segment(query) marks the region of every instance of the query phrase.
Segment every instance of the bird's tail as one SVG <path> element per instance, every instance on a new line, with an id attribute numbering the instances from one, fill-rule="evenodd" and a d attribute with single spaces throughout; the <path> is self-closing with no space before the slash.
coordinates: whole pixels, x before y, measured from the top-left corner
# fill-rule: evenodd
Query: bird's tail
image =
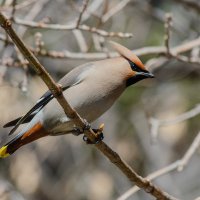
<path id="1" fill-rule="evenodd" d="M 24 132 L 24 131 L 20 133 L 10 141 L 6 144 L 0 148 L 0 158 L 4 158 L 12 154 L 18 149 L 22 146 L 40 138 L 48 135 L 47 131 L 44 129 L 41 123 L 37 123 L 31 128 Z"/>

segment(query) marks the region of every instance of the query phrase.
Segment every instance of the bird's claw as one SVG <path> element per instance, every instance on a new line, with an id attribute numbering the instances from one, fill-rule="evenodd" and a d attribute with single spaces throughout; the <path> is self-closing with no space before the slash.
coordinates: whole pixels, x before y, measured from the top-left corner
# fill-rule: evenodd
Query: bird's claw
<path id="1" fill-rule="evenodd" d="M 86 143 L 87 144 L 97 144 L 103 140 L 104 138 L 104 136 L 102 132 L 98 134 L 95 140 L 96 141 L 92 141 L 85 135 L 83 135 L 83 139 Z"/>
<path id="2" fill-rule="evenodd" d="M 84 133 L 85 131 L 90 129 L 91 127 L 90 122 L 89 124 L 85 118 L 84 121 L 84 126 L 85 127 L 81 128 L 74 126 L 73 130 L 73 134 L 77 136 Z"/>
<path id="3" fill-rule="evenodd" d="M 94 131 L 96 135 L 96 139 L 93 141 L 92 141 L 85 135 L 83 135 L 83 140 L 88 144 L 97 144 L 103 140 L 104 138 L 103 132 L 104 124 L 101 124 L 98 129 L 93 129 L 93 131 Z"/>
<path id="4" fill-rule="evenodd" d="M 91 127 L 90 123 L 85 119 L 84 120 L 84 124 L 85 124 L 83 129 L 83 133 L 85 130 L 89 130 Z"/>

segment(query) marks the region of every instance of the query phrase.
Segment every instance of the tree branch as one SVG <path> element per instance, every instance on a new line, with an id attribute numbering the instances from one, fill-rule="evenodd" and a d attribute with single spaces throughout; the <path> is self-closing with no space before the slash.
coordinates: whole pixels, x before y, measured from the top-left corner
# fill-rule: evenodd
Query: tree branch
<path id="1" fill-rule="evenodd" d="M 83 7 L 80 13 L 77 21 L 76 28 L 78 29 L 81 22 L 82 16 L 85 11 L 87 8 L 87 6 L 89 2 L 89 0 L 85 0 L 83 3 Z"/>
<path id="2" fill-rule="evenodd" d="M 200 132 L 199 132 L 186 152 L 181 159 L 174 162 L 165 167 L 162 168 L 148 175 L 146 178 L 150 180 L 153 180 L 157 178 L 170 172 L 175 170 L 182 171 L 184 167 L 188 164 L 192 156 L 197 150 L 200 144 Z M 136 186 L 134 186 L 128 190 L 116 200 L 125 200 L 129 198 L 129 197 L 141 189 Z"/>
<path id="3" fill-rule="evenodd" d="M 91 27 L 84 24 L 78 26 L 78 28 L 76 24 L 69 24 L 65 25 L 57 24 L 47 24 L 42 22 L 38 22 L 23 20 L 15 17 L 14 20 L 15 23 L 21 25 L 34 28 L 48 29 L 59 30 L 69 31 L 78 30 L 94 33 L 101 36 L 106 37 L 112 37 L 127 38 L 131 38 L 133 35 L 131 33 L 113 32 L 107 32 L 107 31 L 100 29 L 95 28 L 97 27 Z"/>
<path id="4" fill-rule="evenodd" d="M 187 120 L 196 116 L 200 114 L 200 104 L 198 104 L 192 109 L 172 119 L 160 120 L 153 117 L 150 117 L 149 121 L 150 127 L 150 133 L 153 140 L 153 141 L 157 140 L 159 128 L 164 126 L 168 126 L 179 123 L 183 121 Z"/>
<path id="5" fill-rule="evenodd" d="M 47 73 L 45 69 L 39 62 L 32 52 L 28 49 L 12 28 L 11 22 L 7 19 L 0 13 L 0 23 L 7 33 L 24 56 L 30 63 L 36 72 L 42 79 L 51 91 L 54 96 L 65 112 L 68 117 L 74 120 L 75 125 L 78 127 L 85 127 L 85 122 L 79 115 L 69 104 L 64 97 L 62 93 L 61 87 L 55 83 L 51 76 Z M 94 145 L 114 164 L 126 175 L 128 179 L 144 190 L 152 195 L 157 199 L 162 200 L 178 200 L 165 192 L 164 192 L 159 188 L 153 184 L 148 180 L 143 178 L 136 173 L 127 163 L 120 158 L 121 157 L 102 141 Z M 85 131 L 85 135 L 91 140 L 93 141 L 97 138 L 95 134 L 91 129 Z"/>
<path id="6" fill-rule="evenodd" d="M 164 38 L 166 49 L 166 55 L 169 56 L 170 56 L 170 47 L 169 43 L 170 37 L 170 30 L 172 21 L 172 17 L 170 13 L 167 13 L 165 17 L 166 17 L 165 26 L 164 24 L 165 28 L 165 33 Z"/>

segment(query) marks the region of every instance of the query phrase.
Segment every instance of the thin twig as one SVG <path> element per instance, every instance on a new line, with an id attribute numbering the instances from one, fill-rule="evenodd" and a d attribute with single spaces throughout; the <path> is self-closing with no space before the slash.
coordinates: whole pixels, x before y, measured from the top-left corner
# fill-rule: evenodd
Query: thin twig
<path id="1" fill-rule="evenodd" d="M 24 58 L 23 57 L 23 56 L 17 48 L 18 47 L 14 47 L 16 48 L 17 56 L 20 62 L 20 64 L 23 68 L 24 72 L 23 80 L 22 81 L 20 85 L 19 83 L 19 87 L 22 91 L 22 92 L 26 93 L 28 89 L 27 90 L 28 82 L 28 63 L 26 63 Z"/>
<path id="2" fill-rule="evenodd" d="M 94 33 L 98 35 L 100 35 L 104 37 L 112 37 L 127 38 L 131 38 L 133 35 L 131 33 L 113 32 L 108 32 L 104 30 L 98 29 L 95 27 L 91 27 L 84 24 L 80 25 L 77 29 L 76 25 L 72 24 L 65 25 L 57 24 L 49 24 L 38 22 L 23 20 L 15 17 L 14 22 L 17 24 L 29 27 L 36 28 L 46 29 L 59 30 L 67 31 L 78 30 Z"/>
<path id="3" fill-rule="evenodd" d="M 177 48 L 170 48 L 169 44 L 170 36 L 170 30 L 172 21 L 172 17 L 170 14 L 166 14 L 165 27 L 165 33 L 164 40 L 166 51 L 164 51 L 166 52 L 159 54 L 164 56 L 167 58 L 160 57 L 155 59 L 155 58 L 148 60 L 148 63 L 147 61 L 146 66 L 147 68 L 151 68 L 152 71 L 159 67 L 165 63 L 171 58 L 175 59 L 181 62 L 187 63 L 200 65 L 200 58 L 198 57 L 189 57 L 181 55 L 178 54 L 185 52 L 184 51 L 184 47 L 185 48 L 187 49 L 192 47 L 191 46 L 195 43 L 190 43 L 189 45 L 185 44 L 184 45 Z M 179 52 L 181 48 L 183 51 Z M 194 46 L 192 49 L 195 48 Z"/>
<path id="4" fill-rule="evenodd" d="M 39 32 L 38 31 L 35 35 L 35 43 L 36 49 L 35 47 L 35 52 L 36 56 L 39 52 L 41 52 L 44 45 L 44 42 L 42 40 L 42 34 Z"/>
<path id="5" fill-rule="evenodd" d="M 55 58 L 70 59 L 68 58 L 75 59 L 103 59 L 108 58 L 108 55 L 104 52 L 85 53 L 75 52 L 71 52 L 67 50 L 61 51 L 56 51 L 50 50 L 48 51 L 44 49 L 41 51 L 39 55 L 41 56 Z M 200 37 L 193 40 L 189 41 L 186 42 L 177 46 L 171 48 L 170 50 L 173 55 L 178 55 L 189 51 L 196 47 L 199 47 L 200 45 Z M 134 53 L 138 56 L 152 55 L 161 54 L 163 55 L 166 54 L 166 47 L 162 46 L 153 46 L 147 47 L 149 46 L 145 47 L 144 47 L 134 50 Z M 7 37 L 2 34 L 0 34 L 0 40 L 4 42 L 8 39 L 5 38 Z M 114 57 L 118 56 L 118 54 L 114 52 L 110 52 L 109 55 L 109 57 Z M 36 50 L 32 47 L 29 47 L 34 53 L 35 51 Z M 6 42 L 12 43 L 12 41 L 10 40 Z M 155 64 L 155 63 L 159 58 L 155 59 L 157 60 L 151 65 Z M 191 61 L 195 61 L 193 57 Z"/>
<path id="6" fill-rule="evenodd" d="M 26 3 L 31 3 L 35 2 L 35 3 L 31 8 L 30 12 L 28 12 L 26 16 L 25 15 L 24 20 L 33 20 L 43 8 L 44 6 L 49 0 L 40 0 L 39 2 L 33 1 L 31 1 L 27 0 Z M 5 48 L 4 47 L 5 55 L 4 57 L 3 55 L 2 58 L 4 67 L 5 66 L 9 66 L 10 65 L 5 65 L 6 63 L 11 64 L 11 59 L 7 59 L 7 57 L 12 55 L 13 51 L 12 46 L 11 48 L 10 45 Z M 22 27 L 17 27 L 17 31 L 20 36 L 23 37 L 27 29 L 27 27 L 24 27 L 20 26 Z M 21 67 L 27 65 L 27 63 L 26 62 L 22 62 L 22 63 L 14 61 L 13 65 L 11 66 L 15 66 L 19 65 Z M 8 40 L 8 36 L 7 33 L 4 42 L 5 40 L 5 45 L 7 45 L 7 43 L 11 44 L 10 41 L 12 40 Z M 26 78 L 27 70 L 26 70 L 24 78 L 22 85 L 27 83 Z M 20 7 L 18 7 L 22 5 L 22 3 L 15 6 L 15 10 L 20 9 Z M 5 76 L 4 75 L 6 72 L 7 71 L 6 68 L 5 69 L 1 75 L 1 78 Z M 6 61 L 10 60 L 9 61 L 9 62 Z M 0 37 L 2 40 L 1 36 Z M 6 56 L 6 60 L 5 57 Z M 25 68 L 27 68 L 26 66 Z"/>
<path id="7" fill-rule="evenodd" d="M 82 16 L 83 14 L 87 8 L 87 6 L 89 2 L 89 0 L 84 0 L 83 5 L 83 7 L 79 15 L 76 26 L 76 29 L 78 29 L 81 22 Z"/>
<path id="8" fill-rule="evenodd" d="M 46 84 L 63 109 L 67 116 L 73 120 L 76 126 L 82 128 L 85 126 L 85 122 L 73 108 L 69 104 L 64 97 L 60 85 L 56 84 L 50 75 L 46 72 L 45 68 L 41 65 L 37 59 L 33 54 L 25 45 L 15 32 L 11 26 L 11 22 L 7 19 L 0 13 L 0 22 L 1 26 L 2 26 L 25 57 L 30 63 L 36 72 L 42 79 Z M 125 162 L 121 159 L 119 155 L 115 152 L 102 141 L 94 145 L 114 164 L 126 175 L 128 179 L 144 190 L 152 195 L 156 198 L 161 200 L 176 200 L 176 199 L 160 189 L 149 181 L 145 179 L 140 176 Z M 85 135 L 92 141 L 96 140 L 96 136 L 90 127 L 90 130 L 86 130 Z"/>
<path id="9" fill-rule="evenodd" d="M 175 117 L 176 118 L 165 120 L 160 120 L 153 117 L 152 116 L 149 120 L 150 126 L 150 132 L 153 140 L 156 140 L 158 136 L 158 131 L 160 127 L 172 125 L 179 123 L 192 118 L 200 114 L 200 104 L 198 104 L 192 109 L 180 115 Z"/>
<path id="10" fill-rule="evenodd" d="M 28 6 L 37 1 L 38 0 L 27 0 L 25 1 L 21 2 L 23 3 L 16 4 L 15 9 L 18 10 Z M 1 6 L 0 9 L 1 11 L 13 9 L 12 6 L 5 5 L 7 6 Z"/>
<path id="11" fill-rule="evenodd" d="M 170 31 L 172 20 L 172 15 L 169 13 L 167 13 L 165 17 L 166 17 L 165 23 L 164 27 L 165 25 L 165 33 L 164 38 L 166 49 L 166 55 L 169 56 L 170 56 L 170 48 L 169 44 L 170 36 Z"/>
<path id="12" fill-rule="evenodd" d="M 169 43 L 170 39 L 170 35 L 172 20 L 172 15 L 169 13 L 166 14 L 165 29 L 165 38 L 164 36 L 165 41 L 165 45 L 167 50 L 165 54 L 168 58 L 174 58 L 179 61 L 188 63 L 193 64 L 200 64 L 200 59 L 198 58 L 191 58 L 181 55 L 173 54 L 175 53 L 171 52 L 170 46 Z"/>
<path id="13" fill-rule="evenodd" d="M 189 162 L 189 161 L 194 154 L 197 150 L 199 148 L 200 142 L 200 132 L 199 132 L 188 149 L 184 155 L 181 159 L 174 162 L 165 167 L 162 168 L 150 174 L 146 177 L 149 180 L 153 180 L 172 171 L 176 170 L 180 171 L 184 169 L 184 168 Z M 118 198 L 116 199 L 119 200 L 125 200 L 127 199 L 135 193 L 141 189 L 136 186 L 133 187 L 125 192 L 125 193 Z"/>
<path id="14" fill-rule="evenodd" d="M 14 17 L 16 10 L 16 5 L 17 1 L 15 0 L 13 0 L 12 3 L 12 9 L 11 16 L 10 20 L 12 21 L 14 18 Z"/>
<path id="15" fill-rule="evenodd" d="M 105 23 L 107 21 L 114 15 L 124 8 L 130 1 L 131 0 L 124 0 L 120 1 L 117 5 L 112 8 L 106 13 L 102 16 L 101 21 L 103 23 Z"/>
<path id="16" fill-rule="evenodd" d="M 76 26 L 76 30 L 74 30 L 72 31 L 75 37 L 80 48 L 81 52 L 86 52 L 88 49 L 88 47 L 84 37 L 81 31 L 79 30 L 78 29 L 82 19 L 83 13 L 85 12 L 89 2 L 89 0 L 85 0 L 83 4 L 83 7 L 81 11 L 80 12 L 77 22 Z"/>
<path id="17" fill-rule="evenodd" d="M 189 163 L 189 161 L 195 152 L 196 152 L 200 145 L 200 133 L 198 133 L 198 134 L 193 141 L 190 147 L 187 151 L 183 157 L 180 161 L 179 165 L 178 166 L 178 171 L 182 171 L 185 166 Z"/>
<path id="18" fill-rule="evenodd" d="M 81 21 L 83 22 L 87 20 L 87 18 L 88 20 L 90 16 L 92 16 L 99 19 L 99 17 L 96 13 L 96 12 L 100 7 L 104 1 L 105 0 L 94 0 L 90 3 L 91 4 L 87 6 L 87 10 L 85 11 Z M 80 13 L 82 9 L 78 6 L 76 4 L 73 0 L 70 0 L 70 3 L 72 7 L 74 10 L 79 12 Z"/>
<path id="19" fill-rule="evenodd" d="M 63 59 L 90 59 L 88 60 L 95 59 L 103 59 L 111 57 L 115 57 L 119 55 L 115 52 L 109 52 L 109 56 L 107 53 L 103 52 L 86 53 L 82 52 L 71 52 L 67 50 L 62 51 L 58 51 L 50 50 L 48 51 L 44 49 L 37 54 L 40 56 Z M 161 54 L 165 54 L 167 49 L 163 46 L 151 46 L 149 47 L 144 47 L 134 50 L 134 53 L 138 56 L 152 55 Z M 175 55 L 182 53 L 188 52 L 189 51 L 196 47 L 200 46 L 200 37 L 196 39 L 192 40 L 180 45 L 171 48 L 171 52 Z M 0 40 L 1 40 L 5 42 L 6 41 L 6 37 L 4 35 L 0 34 Z M 145 66 L 148 68 L 152 65 L 155 65 L 159 58 L 156 58 L 156 62 L 155 60 L 151 65 L 149 64 Z M 28 48 L 34 53 L 35 53 L 37 52 L 35 48 L 31 47 Z M 10 40 L 6 42 L 13 43 Z M 194 61 L 194 57 L 193 59 L 190 61 Z M 198 64 L 200 63 L 195 63 Z"/>
<path id="20" fill-rule="evenodd" d="M 32 6 L 30 10 L 27 14 L 23 19 L 26 20 L 30 20 L 30 21 L 35 19 L 38 15 L 43 9 L 45 5 L 47 5 L 50 0 L 39 0 L 41 1 L 36 1 L 33 6 Z M 17 27 L 17 31 L 20 36 L 23 37 L 24 34 L 26 33 L 27 27 L 20 26 L 22 27 Z"/>
<path id="21" fill-rule="evenodd" d="M 92 13 L 96 12 L 96 11 L 100 6 L 103 2 L 103 0 L 95 0 L 91 2 L 90 5 L 87 6 L 87 10 L 84 11 L 84 15 L 81 16 L 81 20 L 82 22 L 88 20 L 91 15 L 94 16 L 94 14 Z M 77 43 L 78 44 L 81 51 L 82 52 L 87 52 L 89 48 L 86 41 L 84 36 L 82 32 L 82 31 L 76 29 L 72 31 L 76 39 Z M 80 7 L 76 7 L 75 3 L 72 0 L 71 2 L 72 6 L 81 13 L 82 11 L 83 10 L 78 8 Z"/>

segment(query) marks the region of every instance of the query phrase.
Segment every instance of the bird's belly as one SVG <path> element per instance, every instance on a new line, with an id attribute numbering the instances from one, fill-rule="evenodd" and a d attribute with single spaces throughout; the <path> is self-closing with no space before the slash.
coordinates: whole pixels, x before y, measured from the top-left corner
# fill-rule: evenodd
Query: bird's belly
<path id="1" fill-rule="evenodd" d="M 113 102 L 114 101 L 107 100 L 106 102 L 105 98 L 103 102 L 102 103 L 102 99 L 100 100 L 98 102 L 98 100 L 88 104 L 80 105 L 76 108 L 75 106 L 75 109 L 83 119 L 87 120 L 90 123 L 97 119 L 99 117 L 107 110 L 112 106 Z M 56 122 L 55 120 L 51 122 L 49 121 L 50 124 L 54 124 L 53 128 L 52 126 L 51 129 L 51 135 L 57 135 L 71 132 L 73 131 L 75 126 L 74 122 L 63 113 L 63 115 L 59 117 L 58 115 Z"/>
<path id="2" fill-rule="evenodd" d="M 112 106 L 113 102 L 112 102 L 108 100 L 104 100 L 102 103 L 102 100 L 98 100 L 100 101 L 95 101 L 88 105 L 81 106 L 81 107 L 77 109 L 77 111 L 80 115 L 81 117 L 85 119 L 89 122 L 93 122 L 95 120 L 99 117 L 105 112 Z"/>
<path id="3" fill-rule="evenodd" d="M 74 95 L 66 96 L 66 98 L 70 104 L 77 112 L 82 118 L 87 120 L 90 123 L 97 119 L 99 117 L 112 106 L 116 99 L 119 97 L 123 90 L 119 92 L 111 95 L 103 94 L 90 93 L 90 95 L 95 95 L 89 97 L 85 95 Z M 53 104 L 50 106 L 55 108 L 54 112 L 49 112 L 49 110 L 47 107 L 45 110 L 46 119 L 44 123 L 50 132 L 51 131 L 54 135 L 59 134 L 62 132 L 67 132 L 65 133 L 72 131 L 74 128 L 74 124 L 73 120 L 72 120 L 66 116 L 63 110 L 54 98 L 51 103 Z"/>

